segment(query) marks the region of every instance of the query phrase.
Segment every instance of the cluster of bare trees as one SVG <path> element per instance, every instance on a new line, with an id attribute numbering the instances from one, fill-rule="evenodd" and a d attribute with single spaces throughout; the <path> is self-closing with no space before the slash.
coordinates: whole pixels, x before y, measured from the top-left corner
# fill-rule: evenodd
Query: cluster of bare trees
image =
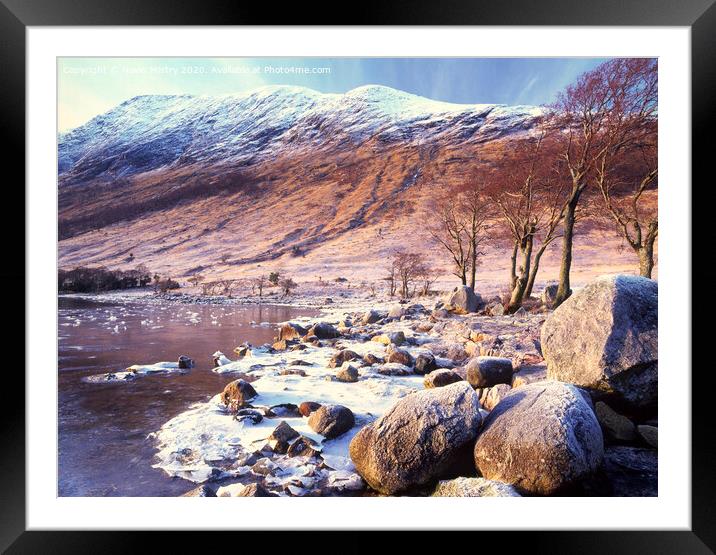
<path id="1" fill-rule="evenodd" d="M 576 222 L 585 217 L 609 219 L 615 223 L 618 231 L 638 257 L 640 275 L 650 278 L 654 264 L 654 246 L 658 233 L 656 202 L 648 196 L 658 185 L 657 152 L 657 61 L 650 59 L 614 59 L 602 64 L 565 89 L 554 104 L 548 107 L 529 133 L 507 145 L 498 152 L 487 152 L 464 182 L 435 201 L 436 222 L 430 231 L 436 242 L 446 250 L 462 283 L 474 287 L 481 246 L 488 239 L 509 239 L 512 244 L 509 282 L 511 291 L 508 310 L 515 311 L 532 292 L 541 258 L 548 246 L 561 239 L 561 261 L 556 305 L 571 295 L 570 279 Z M 490 227 L 488 223 L 497 221 L 502 225 Z"/>
<path id="2" fill-rule="evenodd" d="M 425 256 L 421 253 L 397 249 L 389 256 L 388 275 L 383 279 L 388 283 L 389 293 L 391 297 L 399 293 L 402 298 L 412 298 L 416 293 L 422 295 L 429 295 L 431 287 L 438 277 L 438 272 L 427 263 Z"/>
<path id="3" fill-rule="evenodd" d="M 265 289 L 269 287 L 279 287 L 282 292 L 285 296 L 290 295 L 292 291 L 299 286 L 290 276 L 281 275 L 277 272 L 273 272 L 269 275 L 263 274 L 251 278 L 241 279 L 233 279 L 227 278 L 209 281 L 206 280 L 204 276 L 198 274 L 193 276 L 188 279 L 189 283 L 196 287 L 201 287 L 201 295 L 206 296 L 224 295 L 230 298 L 237 289 L 250 288 L 253 295 L 257 295 L 262 299 Z"/>

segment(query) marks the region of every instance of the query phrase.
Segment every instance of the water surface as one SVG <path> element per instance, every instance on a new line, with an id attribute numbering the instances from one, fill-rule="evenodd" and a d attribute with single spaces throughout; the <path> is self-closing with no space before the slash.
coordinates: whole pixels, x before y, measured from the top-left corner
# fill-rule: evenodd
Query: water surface
<path id="1" fill-rule="evenodd" d="M 233 348 L 246 341 L 256 345 L 271 341 L 276 332 L 276 323 L 302 316 L 316 316 L 316 310 L 277 306 L 220 306 L 146 303 L 141 301 L 101 302 L 94 298 L 59 296 L 58 439 L 59 474 L 58 495 L 63 496 L 168 496 L 179 495 L 193 488 L 194 484 L 182 479 L 168 477 L 160 470 L 151 468 L 155 450 L 147 435 L 194 403 L 207 400 L 221 390 L 233 377 L 212 372 L 212 353 L 219 349 L 231 357 Z M 175 361 L 181 355 L 188 355 L 196 361 L 196 367 L 184 374 L 149 375 L 124 383 L 88 383 L 82 380 L 87 376 L 123 369 L 133 364 L 150 364 L 161 361 Z"/>

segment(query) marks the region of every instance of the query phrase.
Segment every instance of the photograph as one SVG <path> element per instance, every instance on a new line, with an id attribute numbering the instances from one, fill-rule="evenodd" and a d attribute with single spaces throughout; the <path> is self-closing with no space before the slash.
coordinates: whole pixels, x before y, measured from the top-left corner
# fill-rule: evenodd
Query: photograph
<path id="1" fill-rule="evenodd" d="M 57 490 L 57 497 L 658 497 L 659 57 L 93 57 L 56 56 L 56 192 L 49 184 L 44 195 L 57 206 L 57 430 Z M 668 180 L 673 189 L 687 189 L 689 184 Z"/>

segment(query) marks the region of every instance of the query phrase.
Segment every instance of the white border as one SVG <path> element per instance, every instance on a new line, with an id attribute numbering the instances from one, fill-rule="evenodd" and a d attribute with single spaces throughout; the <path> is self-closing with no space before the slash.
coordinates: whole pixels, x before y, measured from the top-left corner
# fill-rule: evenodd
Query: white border
<path id="1" fill-rule="evenodd" d="M 208 27 L 44 28 L 30 27 L 27 31 L 27 274 L 28 278 L 27 359 L 27 529 L 271 528 L 356 527 L 364 528 L 473 529 L 690 529 L 690 306 L 685 300 L 690 298 L 690 28 L 467 28 L 252 28 Z M 124 498 L 57 498 L 56 449 L 53 439 L 57 430 L 56 389 L 56 268 L 56 56 L 393 56 L 398 57 L 565 56 L 659 56 L 660 81 L 660 209 L 662 213 L 659 252 L 660 307 L 660 384 L 661 409 L 658 498 L 448 498 L 323 498 L 283 499 Z"/>

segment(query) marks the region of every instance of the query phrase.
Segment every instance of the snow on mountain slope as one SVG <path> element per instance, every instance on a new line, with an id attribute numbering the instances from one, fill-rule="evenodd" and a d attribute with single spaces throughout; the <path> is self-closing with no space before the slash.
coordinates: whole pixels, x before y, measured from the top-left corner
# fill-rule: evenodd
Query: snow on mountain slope
<path id="1" fill-rule="evenodd" d="M 269 86 L 238 94 L 219 96 L 141 96 L 131 99 L 80 127 L 59 136 L 59 173 L 73 181 L 81 181 L 105 174 L 122 177 L 176 163 L 235 159 L 240 160 L 270 157 L 276 150 L 287 146 L 304 147 L 324 146 L 338 133 L 357 143 L 375 136 L 384 141 L 420 140 L 448 133 L 455 140 L 466 140 L 478 132 L 483 139 L 495 137 L 523 127 L 539 114 L 540 108 L 525 106 L 508 107 L 499 105 L 460 105 L 431 100 L 383 86 L 370 85 L 355 89 L 345 94 L 324 94 L 303 87 Z"/>

